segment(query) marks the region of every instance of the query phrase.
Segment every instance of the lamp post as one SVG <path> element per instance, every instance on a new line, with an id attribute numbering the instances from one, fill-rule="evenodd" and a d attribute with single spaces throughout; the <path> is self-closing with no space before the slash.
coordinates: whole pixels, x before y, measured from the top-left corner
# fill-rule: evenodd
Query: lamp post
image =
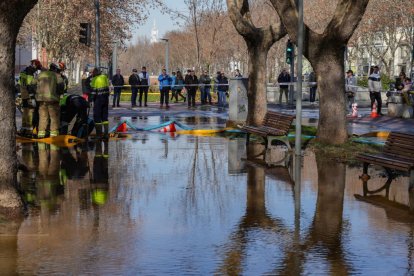
<path id="1" fill-rule="evenodd" d="M 298 13 L 299 17 L 298 28 L 298 42 L 297 40 L 298 48 L 298 68 L 296 103 L 296 126 L 295 149 L 295 154 L 299 156 L 301 155 L 301 139 L 302 107 L 302 78 L 303 60 L 302 56 L 303 52 L 304 34 L 303 10 L 303 0 L 298 0 Z"/>
<path id="2" fill-rule="evenodd" d="M 168 74 L 169 72 L 169 39 L 165 38 L 161 38 L 160 40 L 164 41 L 166 44 L 165 62 L 165 68 Z"/>
<path id="3" fill-rule="evenodd" d="M 95 0 L 96 15 L 95 18 L 95 33 L 96 31 L 95 40 L 96 38 L 95 43 L 96 43 L 95 48 L 95 64 L 96 68 L 100 68 L 100 5 L 99 0 Z"/>

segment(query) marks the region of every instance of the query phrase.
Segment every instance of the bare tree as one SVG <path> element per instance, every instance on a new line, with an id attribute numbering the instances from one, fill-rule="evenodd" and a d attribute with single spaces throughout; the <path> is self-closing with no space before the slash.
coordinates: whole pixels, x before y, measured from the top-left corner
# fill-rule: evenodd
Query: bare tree
<path id="1" fill-rule="evenodd" d="M 26 15 L 38 1 L 34 0 L 11 0 L 0 2 L 0 70 L 0 96 L 2 100 L 0 104 L 0 115 L 1 113 L 0 126 L 1 130 L 0 135 L 0 211 L 7 210 L 7 213 L 20 212 L 22 205 L 21 199 L 15 189 L 17 178 L 16 131 L 15 109 L 14 80 L 15 49 L 17 36 L 21 25 Z"/>
<path id="2" fill-rule="evenodd" d="M 322 33 L 318 33 L 309 28 L 305 23 L 304 56 L 309 60 L 316 73 L 320 100 L 320 116 L 317 135 L 320 142 L 331 144 L 343 144 L 348 138 L 346 123 L 344 69 L 344 56 L 345 48 L 348 42 L 362 18 L 365 12 L 369 0 L 341 0 L 337 5 L 333 16 L 328 24 Z M 294 0 L 269 0 L 277 11 L 292 41 L 297 42 L 298 18 L 298 13 Z"/>
<path id="3" fill-rule="evenodd" d="M 286 35 L 286 31 L 282 24 L 278 22 L 265 27 L 256 27 L 253 22 L 251 16 L 249 4 L 249 0 L 227 0 L 228 13 L 237 31 L 245 40 L 248 50 L 249 61 L 248 70 L 249 74 L 248 101 L 248 112 L 247 123 L 256 125 L 261 123 L 267 110 L 266 89 L 266 68 L 268 51 L 274 43 Z"/>

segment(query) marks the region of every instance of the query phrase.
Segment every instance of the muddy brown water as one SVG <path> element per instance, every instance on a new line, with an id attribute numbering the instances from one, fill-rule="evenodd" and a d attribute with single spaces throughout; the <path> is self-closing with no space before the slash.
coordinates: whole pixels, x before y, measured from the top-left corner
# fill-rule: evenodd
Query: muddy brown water
<path id="1" fill-rule="evenodd" d="M 414 252 L 414 214 L 410 207 L 413 203 L 408 192 L 408 177 L 398 177 L 388 188 L 374 194 L 364 193 L 364 183 L 358 178 L 363 169 L 333 162 L 307 151 L 300 162 L 286 153 L 284 148 L 273 147 L 267 151 L 264 161 L 250 158 L 263 149 L 259 144 L 246 149 L 244 139 L 235 137 L 197 137 L 185 135 L 172 136 L 158 133 L 139 133 L 126 140 L 95 143 L 68 149 L 41 144 L 24 144 L 18 154 L 29 170 L 19 173 L 20 187 L 28 204 L 28 216 L 18 222 L 0 221 L 0 275 L 62 274 L 125 275 L 274 275 L 287 274 L 291 275 L 360 274 L 366 275 L 413 274 Z M 371 178 L 365 188 L 372 191 L 381 187 L 386 181 L 381 170 L 370 168 Z M 246 150 L 249 156 L 246 162 Z"/>

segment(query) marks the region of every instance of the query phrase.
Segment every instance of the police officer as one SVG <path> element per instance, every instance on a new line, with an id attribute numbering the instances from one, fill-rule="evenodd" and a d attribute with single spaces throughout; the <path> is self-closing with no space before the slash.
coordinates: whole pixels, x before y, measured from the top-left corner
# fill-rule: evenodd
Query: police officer
<path id="1" fill-rule="evenodd" d="M 59 66 L 53 63 L 52 63 L 48 71 L 44 71 L 40 73 L 37 82 L 36 100 L 39 105 L 39 125 L 38 138 L 41 139 L 46 137 L 46 131 L 50 119 L 50 137 L 54 137 L 59 135 L 60 113 L 59 103 L 60 97 L 64 90 L 64 84 L 62 79 L 59 73 Z"/>
<path id="2" fill-rule="evenodd" d="M 97 67 L 93 71 L 93 77 L 91 81 L 91 85 L 92 91 L 90 96 L 90 100 L 93 104 L 94 118 L 96 130 L 96 134 L 98 137 L 102 137 L 102 125 L 104 129 L 104 138 L 107 139 L 108 137 L 108 129 L 109 125 L 108 118 L 109 93 L 109 81 L 106 75 L 102 74 Z"/>
<path id="3" fill-rule="evenodd" d="M 33 126 L 37 124 L 35 116 L 36 102 L 35 98 L 36 88 L 35 76 L 36 72 L 42 68 L 40 61 L 35 59 L 36 60 L 32 60 L 30 66 L 26 67 L 20 74 L 19 78 L 20 94 L 22 101 L 22 126 L 19 132 L 19 135 L 27 137 L 32 137 L 33 131 Z"/>
<path id="4" fill-rule="evenodd" d="M 74 125 L 71 131 L 71 135 L 81 138 L 87 137 L 92 131 L 94 127 L 93 120 L 88 119 L 87 109 L 89 108 L 89 104 L 82 96 L 73 94 L 63 96 L 60 101 L 60 134 L 64 135 L 68 134 L 68 128 L 71 121 L 76 117 Z"/>

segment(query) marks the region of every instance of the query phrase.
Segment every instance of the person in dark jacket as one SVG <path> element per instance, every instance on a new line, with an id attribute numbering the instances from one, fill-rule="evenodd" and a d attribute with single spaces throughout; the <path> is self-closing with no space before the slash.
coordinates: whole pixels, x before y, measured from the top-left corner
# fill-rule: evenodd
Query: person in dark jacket
<path id="1" fill-rule="evenodd" d="M 196 92 L 198 88 L 199 82 L 197 77 L 195 74 L 194 70 L 190 70 L 192 71 L 190 73 L 186 75 L 185 79 L 185 83 L 188 96 L 188 107 L 192 106 L 195 107 L 195 100 Z"/>
<path id="2" fill-rule="evenodd" d="M 228 82 L 228 78 L 226 77 L 224 72 L 221 72 L 221 74 L 218 78 L 217 76 L 217 86 L 219 101 L 219 106 L 226 107 L 226 97 L 229 89 Z"/>
<path id="3" fill-rule="evenodd" d="M 146 70 L 146 67 L 144 66 L 143 65 L 141 73 L 138 75 L 140 80 L 139 96 L 139 105 L 141 108 L 142 104 L 142 97 L 144 94 L 144 106 L 147 107 L 147 102 L 148 92 L 150 84 L 150 80 L 149 75 Z"/>
<path id="4" fill-rule="evenodd" d="M 280 83 L 289 83 L 291 80 L 290 74 L 288 73 L 286 69 L 283 69 L 281 73 L 278 77 L 277 83 L 278 81 L 279 85 Z M 286 103 L 288 103 L 288 96 L 289 86 L 284 84 L 281 84 L 280 87 L 279 104 L 283 103 L 282 102 L 282 97 L 284 93 L 285 95 Z"/>
<path id="5" fill-rule="evenodd" d="M 204 71 L 204 75 L 203 73 L 200 77 L 200 81 L 201 103 L 203 104 L 207 104 L 208 102 L 211 106 L 212 103 L 211 94 L 210 95 L 211 83 L 211 79 L 209 75 L 208 76 L 208 71 Z"/>
<path id="6" fill-rule="evenodd" d="M 69 134 L 69 125 L 72 120 L 76 117 L 75 122 L 71 131 L 71 135 L 81 138 L 85 138 L 92 132 L 94 128 L 94 121 L 88 118 L 88 112 L 89 104 L 82 96 L 73 94 L 71 95 L 67 95 L 62 97 L 60 101 L 60 134 L 65 135 Z"/>
<path id="7" fill-rule="evenodd" d="M 317 87 L 317 85 L 311 84 L 310 85 L 310 103 L 313 104 L 315 103 Z M 314 71 L 312 71 L 309 75 L 309 83 L 315 83 L 316 81 L 316 75 Z"/>
<path id="8" fill-rule="evenodd" d="M 137 73 L 138 72 L 137 69 L 133 69 L 132 72 L 132 73 L 129 78 L 129 85 L 131 85 L 131 93 L 132 91 L 131 100 L 131 107 L 136 107 L 136 102 L 138 91 L 138 86 L 140 85 L 140 81 L 139 77 Z"/>
<path id="9" fill-rule="evenodd" d="M 125 83 L 124 78 L 121 74 L 121 70 L 117 68 L 116 73 L 112 78 L 112 84 L 114 87 L 114 92 L 113 103 L 112 107 L 116 107 L 114 106 L 120 107 L 120 103 L 119 105 L 121 93 L 123 87 Z"/>
<path id="10" fill-rule="evenodd" d="M 177 104 L 178 100 L 178 96 L 180 96 L 184 101 L 184 102 L 186 101 L 186 97 L 182 94 L 182 91 L 184 87 L 184 79 L 182 74 L 181 71 L 177 71 L 175 81 L 173 79 L 173 86 L 176 92 L 175 95 L 175 101 Z"/>

